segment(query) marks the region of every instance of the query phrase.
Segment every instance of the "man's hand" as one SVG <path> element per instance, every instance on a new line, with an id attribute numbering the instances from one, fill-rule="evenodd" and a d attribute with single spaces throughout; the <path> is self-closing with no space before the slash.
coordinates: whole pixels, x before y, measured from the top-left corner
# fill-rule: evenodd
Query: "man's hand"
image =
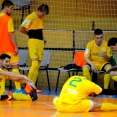
<path id="1" fill-rule="evenodd" d="M 93 97 L 97 96 L 94 92 L 92 92 L 88 95 Z"/>
<path id="2" fill-rule="evenodd" d="M 18 49 L 19 48 L 15 47 L 15 51 L 14 55 L 17 55 L 18 53 Z"/>
<path id="3" fill-rule="evenodd" d="M 33 81 L 28 78 L 28 77 L 24 75 L 24 78 L 26 82 L 26 84 L 34 88 L 35 90 L 36 88 L 36 87 L 33 82 Z"/>
<path id="4" fill-rule="evenodd" d="M 105 57 L 106 59 L 106 54 L 102 53 L 97 53 L 97 55 L 101 57 Z"/>
<path id="5" fill-rule="evenodd" d="M 93 73 L 94 71 L 96 74 L 97 71 L 94 65 L 91 65 L 91 69 Z"/>
<path id="6" fill-rule="evenodd" d="M 48 40 L 44 39 L 44 45 L 48 42 L 46 41 Z"/>

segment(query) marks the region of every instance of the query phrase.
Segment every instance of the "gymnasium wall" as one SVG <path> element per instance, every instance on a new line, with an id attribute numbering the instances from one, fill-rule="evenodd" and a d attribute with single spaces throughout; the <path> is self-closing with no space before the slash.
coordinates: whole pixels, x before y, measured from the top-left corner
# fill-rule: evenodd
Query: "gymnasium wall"
<path id="1" fill-rule="evenodd" d="M 45 26 L 44 35 L 45 37 L 48 41 L 46 45 L 45 44 L 45 48 L 50 50 L 51 54 L 51 58 L 49 68 L 57 68 L 61 66 L 65 66 L 67 64 L 72 63 L 73 59 L 73 50 L 74 48 L 79 49 L 84 49 L 87 43 L 88 42 L 93 39 L 93 30 L 97 28 L 101 28 L 104 32 L 104 39 L 107 40 L 111 37 L 116 36 L 117 38 L 117 1 L 115 0 L 31 0 L 31 12 L 37 10 L 38 6 L 44 3 L 48 4 L 50 8 L 50 13 L 44 18 Z M 21 23 L 21 21 L 20 23 L 22 13 L 21 10 L 14 10 L 12 16 L 14 20 L 15 33 L 17 41 L 19 47 L 27 47 L 28 36 L 25 35 L 19 32 L 18 29 Z M 39 79 L 38 86 L 39 88 L 43 88 L 43 87 L 47 88 L 47 84 L 46 80 L 42 80 L 47 78 L 45 72 L 40 72 L 39 75 Z M 50 70 L 49 72 L 51 87 L 54 88 L 55 86 L 57 75 L 57 70 Z M 60 77 L 59 87 L 61 87 L 68 78 L 68 77 L 67 73 L 62 73 Z M 101 76 L 98 81 L 99 85 L 103 87 L 103 76 Z M 31 66 L 30 65 L 32 64 L 28 56 L 27 65 Z M 24 19 L 28 14 L 28 10 L 25 10 L 25 14 Z M 14 8 L 17 8 L 19 6 L 14 5 Z M 0 4 L 2 3 L 3 0 L 0 0 Z M 1 5 L 0 5 L 0 9 L 1 9 Z M 82 75 L 82 73 L 79 74 Z M 113 89 L 113 84 L 112 87 Z"/>

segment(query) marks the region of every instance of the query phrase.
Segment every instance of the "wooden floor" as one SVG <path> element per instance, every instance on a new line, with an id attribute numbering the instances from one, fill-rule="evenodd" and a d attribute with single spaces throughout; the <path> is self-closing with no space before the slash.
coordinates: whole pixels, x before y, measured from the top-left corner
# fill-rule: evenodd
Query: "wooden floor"
<path id="1" fill-rule="evenodd" d="M 117 111 L 108 111 L 110 112 L 97 111 L 85 113 L 60 113 L 56 112 L 56 111 L 52 103 L 52 101 L 55 96 L 50 95 L 46 95 L 40 94 L 38 96 L 38 100 L 33 102 L 29 101 L 0 101 L 0 117 L 117 117 Z M 105 102 L 109 101 L 107 102 L 117 103 L 117 98 L 112 98 L 112 96 L 108 97 L 102 96 L 103 97 L 99 97 L 92 100 L 99 100 Z"/>

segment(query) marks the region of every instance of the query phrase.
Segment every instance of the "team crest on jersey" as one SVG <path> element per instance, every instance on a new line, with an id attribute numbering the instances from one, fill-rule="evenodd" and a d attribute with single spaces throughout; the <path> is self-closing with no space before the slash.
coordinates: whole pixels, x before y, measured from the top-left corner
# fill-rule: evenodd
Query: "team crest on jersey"
<path id="1" fill-rule="evenodd" d="M 29 26 L 30 21 L 27 19 L 25 19 L 23 23 L 23 24 L 27 26 L 28 24 Z"/>
<path id="2" fill-rule="evenodd" d="M 103 46 L 102 51 L 105 52 L 106 50 L 105 46 L 104 48 Z"/>

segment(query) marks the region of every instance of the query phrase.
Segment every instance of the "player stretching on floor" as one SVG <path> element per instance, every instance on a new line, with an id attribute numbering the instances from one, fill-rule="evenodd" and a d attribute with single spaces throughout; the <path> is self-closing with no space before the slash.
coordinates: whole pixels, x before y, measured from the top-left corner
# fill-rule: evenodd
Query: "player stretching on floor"
<path id="1" fill-rule="evenodd" d="M 14 81 L 21 83 L 26 83 L 28 87 L 32 88 L 30 90 L 36 89 L 35 85 L 34 84 L 27 76 L 18 74 L 12 72 L 8 72 L 7 69 L 9 67 L 10 63 L 10 58 L 11 58 L 10 56 L 6 54 L 2 54 L 0 57 L 0 99 L 4 99 L 4 97 L 7 98 L 5 95 L 7 95 L 12 94 L 14 100 L 35 100 L 38 98 L 36 97 L 32 97 L 32 95 L 33 94 L 30 95 L 25 92 L 25 94 L 23 94 L 15 92 L 13 94 L 12 93 L 12 92 L 7 91 L 4 86 L 5 86 L 5 81 L 6 79 Z M 31 92 L 32 93 L 32 90 Z"/>
<path id="2" fill-rule="evenodd" d="M 73 77 L 69 78 L 63 86 L 62 91 L 60 93 L 59 97 L 54 98 L 53 103 L 55 106 L 57 110 L 57 111 L 62 112 L 87 112 L 91 111 L 95 109 L 107 111 L 112 110 L 117 110 L 117 104 L 109 103 L 103 103 L 99 101 L 95 101 L 93 100 L 87 99 L 87 96 L 94 96 L 96 93 L 96 95 L 100 93 L 101 93 L 102 89 L 101 87 L 90 81 L 85 78 L 86 77 L 80 76 L 71 76 Z"/>

